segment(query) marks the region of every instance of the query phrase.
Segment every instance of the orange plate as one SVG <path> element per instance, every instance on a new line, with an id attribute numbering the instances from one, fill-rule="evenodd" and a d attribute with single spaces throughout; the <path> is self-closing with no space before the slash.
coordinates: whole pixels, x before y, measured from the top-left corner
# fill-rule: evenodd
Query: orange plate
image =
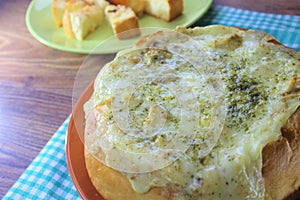
<path id="1" fill-rule="evenodd" d="M 89 200 L 93 199 L 105 200 L 97 191 L 90 180 L 85 164 L 83 139 L 84 129 L 84 115 L 83 106 L 86 101 L 90 98 L 93 92 L 93 81 L 85 90 L 75 106 L 73 110 L 72 115 L 70 119 L 66 141 L 66 158 L 69 172 L 75 186 L 80 195 L 84 200 Z"/>
<path id="2" fill-rule="evenodd" d="M 85 90 L 79 99 L 73 110 L 71 118 L 69 123 L 67 136 L 66 143 L 66 156 L 68 168 L 71 177 L 75 186 L 81 197 L 85 200 L 105 200 L 97 191 L 93 185 L 90 179 L 85 165 L 84 150 L 83 140 L 84 128 L 84 121 L 85 115 L 83 110 L 83 106 L 86 101 L 90 98 L 94 90 L 93 86 L 95 82 L 91 82 Z M 288 197 L 284 200 L 295 200 L 300 198 L 300 189 Z"/>

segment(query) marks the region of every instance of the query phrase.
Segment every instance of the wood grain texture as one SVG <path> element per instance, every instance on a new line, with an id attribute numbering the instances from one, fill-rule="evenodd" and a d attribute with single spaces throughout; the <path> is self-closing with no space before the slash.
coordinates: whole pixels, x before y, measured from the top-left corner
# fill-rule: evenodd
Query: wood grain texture
<path id="1" fill-rule="evenodd" d="M 72 108 L 72 91 L 75 76 L 79 67 L 85 56 L 83 55 L 69 53 L 58 51 L 47 47 L 35 40 L 28 31 L 25 24 L 25 16 L 30 0 L 19 1 L 15 0 L 5 1 L 0 0 L 0 5 L 0 107 L 0 197 L 2 197 L 31 162 L 53 134 L 70 113 Z"/>
<path id="2" fill-rule="evenodd" d="M 0 114 L 0 198 L 3 196 L 26 168 L 70 113 L 72 109 L 72 91 L 77 71 L 86 56 L 52 49 L 40 43 L 30 35 L 25 24 L 25 16 L 30 0 L 0 0 Z M 250 10 L 254 10 L 266 12 L 299 15 L 300 13 L 299 0 L 258 0 L 254 3 L 246 0 L 215 0 L 214 5 L 226 5 Z M 103 56 L 104 60 L 110 60 L 113 55 Z"/>

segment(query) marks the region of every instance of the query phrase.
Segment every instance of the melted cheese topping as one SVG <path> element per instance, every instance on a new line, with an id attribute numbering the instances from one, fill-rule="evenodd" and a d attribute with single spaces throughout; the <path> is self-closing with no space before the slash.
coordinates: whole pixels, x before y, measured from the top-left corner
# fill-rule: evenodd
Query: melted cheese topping
<path id="1" fill-rule="evenodd" d="M 262 149 L 268 143 L 280 138 L 280 129 L 299 105 L 299 80 L 300 68 L 299 55 L 294 54 L 282 47 L 263 41 L 265 34 L 258 32 L 247 32 L 229 29 L 222 35 L 223 27 L 209 27 L 205 29 L 183 30 L 184 36 L 170 33 L 158 35 L 147 40 L 142 49 L 137 48 L 119 53 L 114 61 L 105 66 L 95 81 L 95 92 L 85 108 L 87 111 L 91 106 L 96 111 L 97 121 L 96 139 L 88 149 L 107 165 L 125 174 L 136 192 L 143 193 L 154 187 L 172 188 L 176 192 L 175 199 L 264 199 L 264 186 L 261 172 L 262 164 Z M 99 152 L 105 153 L 99 156 Z"/>

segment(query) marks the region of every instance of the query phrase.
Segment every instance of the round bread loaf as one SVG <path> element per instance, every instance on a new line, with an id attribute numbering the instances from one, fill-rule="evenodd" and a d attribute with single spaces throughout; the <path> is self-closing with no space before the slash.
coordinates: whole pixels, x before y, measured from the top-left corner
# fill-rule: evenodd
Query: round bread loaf
<path id="1" fill-rule="evenodd" d="M 279 44 L 274 37 L 260 31 L 221 26 L 209 26 L 190 29 L 178 27 L 175 32 L 159 32 L 142 38 L 133 49 L 120 52 L 112 62 L 107 64 L 100 72 L 95 82 L 93 95 L 84 107 L 86 114 L 85 145 L 85 162 L 91 181 L 102 196 L 107 200 L 138 199 L 285 199 L 297 191 L 300 185 L 300 99 L 300 54 L 296 51 Z"/>

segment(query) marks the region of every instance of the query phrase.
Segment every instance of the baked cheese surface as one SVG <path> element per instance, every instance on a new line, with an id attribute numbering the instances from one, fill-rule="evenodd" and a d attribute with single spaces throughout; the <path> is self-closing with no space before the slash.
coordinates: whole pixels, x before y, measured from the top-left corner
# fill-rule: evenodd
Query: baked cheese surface
<path id="1" fill-rule="evenodd" d="M 186 29 L 178 28 L 176 32 L 161 32 L 143 39 L 132 49 L 120 52 L 115 59 L 101 70 L 95 82 L 93 96 L 85 105 L 86 114 L 94 113 L 96 120 L 96 130 L 91 138 L 86 133 L 87 149 L 104 164 L 124 174 L 130 182 L 133 189 L 138 193 L 145 193 L 155 186 L 175 191 L 174 199 L 264 199 L 265 190 L 261 171 L 262 165 L 262 150 L 264 146 L 280 137 L 280 129 L 300 104 L 299 96 L 300 58 L 299 53 L 276 44 L 274 38 L 259 31 L 242 31 L 238 29 L 220 26 L 210 26 L 205 28 Z"/>

